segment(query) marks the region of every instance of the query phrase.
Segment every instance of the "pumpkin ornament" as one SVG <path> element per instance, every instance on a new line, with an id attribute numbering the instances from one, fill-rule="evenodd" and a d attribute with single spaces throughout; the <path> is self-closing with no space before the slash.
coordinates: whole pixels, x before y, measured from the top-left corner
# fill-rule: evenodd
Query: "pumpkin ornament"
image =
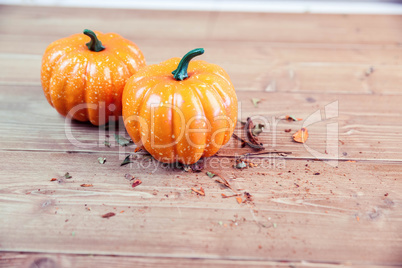
<path id="1" fill-rule="evenodd" d="M 95 32 L 85 29 L 82 34 L 77 34 L 55 41 L 48 46 L 42 59 L 41 82 L 47 100 L 61 115 L 70 117 L 79 121 L 89 121 L 95 125 L 102 125 L 107 123 L 109 119 L 116 120 L 121 116 L 122 110 L 121 98 L 126 81 L 141 68 L 146 65 L 143 54 L 134 43 L 114 33 L 107 33 Z"/>
<path id="2" fill-rule="evenodd" d="M 202 157 L 208 157 L 214 155 L 222 146 L 228 142 L 232 135 L 237 121 L 237 97 L 233 86 L 227 73 L 220 66 L 200 60 L 190 60 L 193 58 L 204 53 L 202 47 L 191 51 L 182 58 L 173 58 L 159 64 L 146 66 L 128 80 L 123 93 L 123 116 L 126 129 L 136 145 L 145 149 L 157 160 L 168 163 L 179 162 L 185 164 L 192 164 L 196 162 Z"/>

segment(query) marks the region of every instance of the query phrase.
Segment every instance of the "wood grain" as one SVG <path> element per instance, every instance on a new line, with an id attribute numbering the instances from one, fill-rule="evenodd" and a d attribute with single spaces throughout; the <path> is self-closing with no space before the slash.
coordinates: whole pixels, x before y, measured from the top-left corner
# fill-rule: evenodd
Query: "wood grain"
<path id="1" fill-rule="evenodd" d="M 79 268 L 98 267 L 102 268 L 111 266 L 119 268 L 136 267 L 189 267 L 193 266 L 202 267 L 225 267 L 229 268 L 236 267 L 281 267 L 285 268 L 302 266 L 308 268 L 330 268 L 339 267 L 339 264 L 335 263 L 310 262 L 304 261 L 299 262 L 289 261 L 256 261 L 236 260 L 187 258 L 165 258 L 122 256 L 94 255 L 62 254 L 28 253 L 15 253 L 12 252 L 0 254 L 0 267 L 8 268 L 12 266 L 19 267 L 42 267 L 39 265 L 50 265 L 48 267 Z M 355 265 L 353 266 L 359 268 L 371 267 L 369 268 L 391 267 L 393 266 L 364 264 L 366 265 Z"/>
<path id="2" fill-rule="evenodd" d="M 270 151 L 285 151 L 292 152 L 289 158 L 308 159 L 377 160 L 401 161 L 402 131 L 399 116 L 402 112 L 402 108 L 397 100 L 402 100 L 402 97 L 388 96 L 384 95 L 320 94 L 265 92 L 253 92 L 251 96 L 263 100 L 257 108 L 252 105 L 249 92 L 239 92 L 239 117 L 242 121 L 249 117 L 266 125 L 264 132 L 260 135 L 260 139 Z M 98 128 L 86 123 L 70 122 L 61 117 L 47 102 L 43 95 L 41 88 L 36 86 L 0 86 L 2 96 L 0 114 L 0 132 L 3 137 L 0 141 L 0 150 L 20 150 L 88 152 L 117 153 L 133 151 L 134 147 L 117 147 L 114 137 L 115 132 L 128 137 L 121 121 L 117 126 L 113 125 L 107 130 L 103 128 Z M 302 127 L 307 127 L 311 136 L 305 145 L 317 152 L 319 155 L 311 154 L 304 145 L 292 142 L 291 135 Z M 232 138 L 230 143 L 220 151 L 219 155 L 237 155 L 251 152 L 250 148 L 241 148 L 241 143 Z M 337 113 L 334 118 L 326 118 L 325 108 L 332 105 Z M 305 120 L 297 122 L 291 122 L 281 119 L 287 115 L 292 115 Z M 317 115 L 321 121 L 307 126 L 309 120 Z M 245 135 L 240 123 L 238 124 L 237 135 Z M 105 146 L 104 141 L 111 142 L 111 148 Z M 284 129 L 292 129 L 287 134 Z M 355 103 L 366 103 L 361 106 Z"/>
<path id="3" fill-rule="evenodd" d="M 204 47 L 207 52 L 203 57 L 225 68 L 232 78 L 237 90 L 324 93 L 401 94 L 398 86 L 402 81 L 401 58 L 402 54 L 399 29 L 400 16 L 376 16 L 374 21 L 371 16 L 292 14 L 252 14 L 205 12 L 148 11 L 116 10 L 112 12 L 102 9 L 47 8 L 2 6 L 0 24 L 8 26 L 0 28 L 0 85 L 40 85 L 39 75 L 42 54 L 50 43 L 60 38 L 82 31 L 82 24 L 89 28 L 118 32 L 127 38 L 136 42 L 143 51 L 149 64 L 154 64 L 175 56 L 182 56 L 190 49 L 196 47 Z M 374 72 L 367 76 L 366 71 L 374 67 Z M 44 35 L 42 25 L 49 25 Z M 68 23 L 64 23 L 68 17 L 75 17 Z M 378 27 L 386 27 L 386 30 L 378 31 Z M 293 22 L 295 18 L 298 22 L 298 29 Z M 243 57 L 236 57 L 240 51 Z M 30 31 L 25 30 L 29 23 Z M 246 19 L 247 23 L 238 23 Z M 127 27 L 134 24 L 135 28 Z"/>
<path id="4" fill-rule="evenodd" d="M 164 40 L 173 37 L 183 40 L 227 40 L 233 42 L 258 42 L 263 41 L 293 43 L 362 44 L 398 45 L 402 42 L 401 15 L 373 15 L 297 14 L 252 13 L 230 12 L 163 11 L 108 9 L 34 7 L 2 6 L 1 10 L 2 16 L 0 22 L 8 27 L 2 27 L 3 34 L 8 35 L 17 32 L 25 32 L 27 36 L 43 34 L 43 25 L 52 26 L 46 29 L 46 36 L 62 37 L 77 32 L 71 30 L 75 28 L 81 29 L 83 24 L 88 28 L 102 28 L 104 32 L 117 31 L 133 39 L 137 36 L 144 38 Z M 30 25 L 30 31 L 26 31 L 25 25 Z M 65 23 L 66 19 L 70 23 Z"/>
<path id="5" fill-rule="evenodd" d="M 256 260 L 320 261 L 326 263 L 341 262 L 402 265 L 400 223 L 402 219 L 400 172 L 402 165 L 342 162 L 337 169 L 319 162 L 283 160 L 275 163 L 268 161 L 253 161 L 260 166 L 243 172 L 232 168 L 233 160 L 211 158 L 206 165 L 208 169 L 221 171 L 235 188 L 253 195 L 253 202 L 239 205 L 234 198 L 222 199 L 221 194 L 231 195 L 231 191 L 222 187 L 203 173 L 189 173 L 162 166 L 141 157 L 128 166 L 119 167 L 122 160 L 118 155 L 108 155 L 106 163 L 102 165 L 97 162 L 98 154 L 78 154 L 34 152 L 2 152 L 3 158 L 12 163 L 23 162 L 16 173 L 14 166 L 4 165 L 0 172 L 0 203 L 2 214 L 0 224 L 2 231 L 0 238 L 2 250 L 79 254 L 104 254 L 156 257 Z M 128 172 L 144 182 L 133 189 L 130 183 L 124 176 Z M 203 187 L 206 193 L 204 198 L 190 192 L 192 187 Z M 113 212 L 117 215 L 106 220 L 100 217 L 107 212 Z M 94 184 L 88 188 L 79 187 L 82 183 Z M 72 179 L 63 178 L 64 172 L 69 172 Z M 50 178 L 56 178 L 61 181 L 51 182 Z"/>

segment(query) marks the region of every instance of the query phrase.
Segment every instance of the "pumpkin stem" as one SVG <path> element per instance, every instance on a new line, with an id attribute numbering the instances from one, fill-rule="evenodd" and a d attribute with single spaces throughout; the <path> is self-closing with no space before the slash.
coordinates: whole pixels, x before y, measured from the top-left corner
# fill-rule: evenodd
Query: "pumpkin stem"
<path id="1" fill-rule="evenodd" d="M 190 60 L 197 56 L 202 54 L 204 53 L 204 49 L 202 48 L 198 48 L 190 51 L 182 58 L 176 70 L 175 69 L 172 73 L 177 81 L 181 81 L 187 78 L 189 76 L 188 75 L 187 71 Z"/>
<path id="2" fill-rule="evenodd" d="M 90 51 L 99 52 L 105 49 L 105 48 L 102 44 L 100 40 L 99 41 L 96 35 L 93 31 L 86 29 L 83 32 L 83 33 L 91 38 L 91 41 L 87 43 L 86 44 L 86 45 Z"/>

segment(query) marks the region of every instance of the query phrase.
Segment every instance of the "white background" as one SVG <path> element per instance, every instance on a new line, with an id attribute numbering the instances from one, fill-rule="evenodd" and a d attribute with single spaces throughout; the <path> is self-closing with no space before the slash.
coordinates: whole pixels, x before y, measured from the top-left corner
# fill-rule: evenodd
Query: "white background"
<path id="1" fill-rule="evenodd" d="M 330 1 L 320 0 L 311 1 L 293 0 L 287 0 L 283 1 L 277 0 L 253 0 L 249 1 L 245 0 L 175 0 L 171 1 L 155 0 L 0 0 L 0 4 L 32 5 L 51 6 L 84 7 L 117 8 L 148 9 L 171 10 L 194 10 L 217 11 L 232 11 L 255 12 L 305 13 L 306 12 L 315 13 L 329 13 L 352 14 L 402 14 L 402 1 L 370 0 L 334 0 Z"/>

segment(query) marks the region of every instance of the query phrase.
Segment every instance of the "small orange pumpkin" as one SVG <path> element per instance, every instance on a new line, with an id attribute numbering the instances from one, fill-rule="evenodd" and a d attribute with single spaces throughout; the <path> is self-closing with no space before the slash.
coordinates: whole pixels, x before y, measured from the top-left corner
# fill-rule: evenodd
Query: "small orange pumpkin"
<path id="1" fill-rule="evenodd" d="M 68 116 L 80 121 L 89 121 L 95 125 L 101 125 L 107 123 L 109 119 L 116 120 L 121 115 L 122 109 L 121 101 L 123 89 L 128 78 L 145 65 L 144 55 L 134 43 L 114 33 L 93 32 L 89 30 L 84 30 L 83 34 L 77 34 L 55 41 L 47 47 L 42 60 L 41 79 L 43 89 L 48 102 L 63 116 Z"/>
<path id="2" fill-rule="evenodd" d="M 146 66 L 128 80 L 123 93 L 123 117 L 126 128 L 133 141 L 139 146 L 143 146 L 153 157 L 162 162 L 172 163 L 177 161 L 186 164 L 192 164 L 196 162 L 202 157 L 208 157 L 213 155 L 230 139 L 237 121 L 237 97 L 233 86 L 227 73 L 217 65 L 198 60 L 190 61 L 193 57 L 204 53 L 204 49 L 195 49 L 186 54 L 183 58 L 173 58 L 159 64 Z"/>

